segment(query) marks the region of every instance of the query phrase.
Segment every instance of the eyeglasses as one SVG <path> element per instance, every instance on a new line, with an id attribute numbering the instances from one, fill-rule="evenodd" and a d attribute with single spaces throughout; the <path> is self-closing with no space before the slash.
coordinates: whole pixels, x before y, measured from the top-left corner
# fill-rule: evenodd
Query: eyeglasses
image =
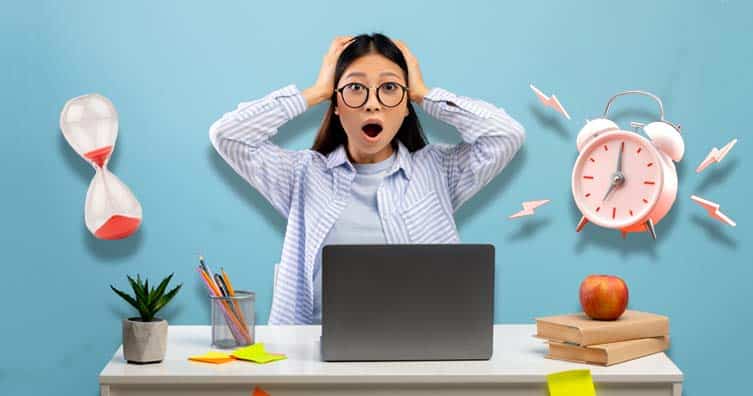
<path id="1" fill-rule="evenodd" d="M 370 88 L 360 83 L 355 82 L 349 83 L 335 91 L 339 92 L 345 105 L 351 108 L 359 108 L 367 103 L 370 91 Z M 377 87 L 376 92 L 377 98 L 380 103 L 386 107 L 393 108 L 399 105 L 402 101 L 408 88 L 396 82 L 385 82 Z"/>

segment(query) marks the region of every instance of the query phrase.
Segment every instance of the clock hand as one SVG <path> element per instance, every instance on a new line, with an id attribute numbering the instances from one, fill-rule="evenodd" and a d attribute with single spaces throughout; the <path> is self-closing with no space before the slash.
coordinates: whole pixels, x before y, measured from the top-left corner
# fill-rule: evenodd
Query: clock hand
<path id="1" fill-rule="evenodd" d="M 623 184 L 625 180 L 624 175 L 620 172 L 618 171 L 612 175 L 612 181 L 609 188 L 604 196 L 602 200 L 602 202 L 606 200 L 610 193 L 615 189 Z"/>
<path id="2" fill-rule="evenodd" d="M 616 187 L 616 183 L 613 181 L 610 185 L 610 186 L 606 193 L 602 199 L 602 202 L 606 200 L 609 195 L 614 189 Z"/>
<path id="3" fill-rule="evenodd" d="M 624 141 L 622 141 L 618 153 L 617 164 L 616 169 L 612 176 L 612 182 L 609 188 L 601 201 L 605 201 L 611 192 L 617 187 L 621 186 L 624 182 L 624 175 L 622 172 L 622 160 L 624 148 Z"/>
<path id="4" fill-rule="evenodd" d="M 621 173 L 622 169 L 622 160 L 624 148 L 624 142 L 625 141 L 621 142 L 620 148 L 618 154 L 617 166 L 616 173 Z"/>

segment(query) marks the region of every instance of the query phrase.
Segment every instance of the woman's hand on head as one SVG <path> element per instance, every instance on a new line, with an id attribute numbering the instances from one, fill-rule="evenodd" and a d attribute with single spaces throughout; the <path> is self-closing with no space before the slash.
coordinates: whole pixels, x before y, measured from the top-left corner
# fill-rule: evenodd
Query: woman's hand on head
<path id="1" fill-rule="evenodd" d="M 307 101 L 309 108 L 330 98 L 334 92 L 334 79 L 336 64 L 339 57 L 342 52 L 352 40 L 353 36 L 338 36 L 332 41 L 328 50 L 324 55 L 319 73 L 316 81 L 314 85 L 301 92 Z"/>
<path id="2" fill-rule="evenodd" d="M 429 91 L 425 84 L 416 58 L 402 40 L 392 40 L 401 51 L 406 61 L 408 68 L 408 76 L 409 78 L 408 83 L 410 100 L 420 104 L 423 100 L 424 97 Z"/>

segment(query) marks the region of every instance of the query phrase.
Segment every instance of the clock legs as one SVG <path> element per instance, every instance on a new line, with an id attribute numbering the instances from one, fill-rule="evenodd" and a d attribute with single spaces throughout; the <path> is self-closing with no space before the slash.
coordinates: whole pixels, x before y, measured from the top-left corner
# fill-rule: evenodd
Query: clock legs
<path id="1" fill-rule="evenodd" d="M 582 216 L 581 219 L 576 227 L 576 232 L 580 232 L 583 228 L 588 222 L 587 218 L 584 216 Z"/>
<path id="2" fill-rule="evenodd" d="M 651 237 L 655 240 L 656 240 L 656 233 L 654 225 L 652 220 L 649 218 L 646 222 L 646 227 Z"/>
<path id="3" fill-rule="evenodd" d="M 655 227 L 652 220 L 650 218 L 646 221 L 645 226 L 647 231 L 654 240 L 656 240 L 656 232 Z M 579 222 L 576 227 L 576 232 L 580 232 L 584 227 L 585 225 L 589 223 L 588 219 L 584 216 L 582 216 Z M 627 234 L 625 231 L 621 231 L 621 235 L 624 240 Z"/>

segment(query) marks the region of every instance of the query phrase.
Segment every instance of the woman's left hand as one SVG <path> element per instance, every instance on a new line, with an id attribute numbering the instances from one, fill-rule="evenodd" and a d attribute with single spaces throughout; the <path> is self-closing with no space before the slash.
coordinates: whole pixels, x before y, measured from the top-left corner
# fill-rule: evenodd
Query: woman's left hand
<path id="1" fill-rule="evenodd" d="M 401 51 L 406 61 L 408 68 L 408 79 L 409 77 L 408 85 L 409 89 L 408 92 L 411 101 L 421 104 L 425 95 L 427 94 L 429 90 L 424 83 L 418 63 L 416 58 L 404 43 L 400 40 L 393 40 L 393 41 Z"/>

